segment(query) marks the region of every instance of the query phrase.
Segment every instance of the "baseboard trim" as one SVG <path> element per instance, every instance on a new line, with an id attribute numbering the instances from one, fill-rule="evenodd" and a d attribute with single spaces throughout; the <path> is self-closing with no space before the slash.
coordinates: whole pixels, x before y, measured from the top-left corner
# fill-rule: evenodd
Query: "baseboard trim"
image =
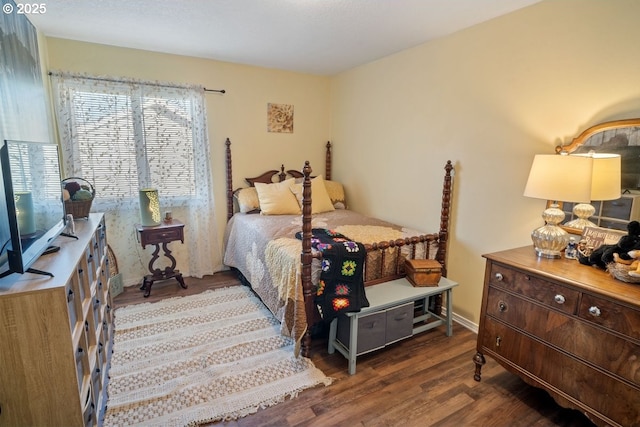
<path id="1" fill-rule="evenodd" d="M 471 321 L 459 315 L 454 312 L 452 315 L 452 320 L 457 323 L 475 333 L 476 335 L 478 332 L 479 326 Z M 443 306 L 442 311 L 442 315 L 445 316 L 447 311 Z"/>

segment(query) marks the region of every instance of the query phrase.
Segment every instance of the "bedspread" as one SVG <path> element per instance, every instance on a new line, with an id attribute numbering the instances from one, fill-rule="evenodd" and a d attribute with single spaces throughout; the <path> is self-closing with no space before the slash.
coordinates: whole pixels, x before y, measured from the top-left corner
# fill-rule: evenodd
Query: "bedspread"
<path id="1" fill-rule="evenodd" d="M 298 345 L 306 330 L 307 324 L 301 280 L 301 264 L 300 257 L 302 249 L 301 241 L 295 238 L 295 234 L 302 229 L 302 218 L 298 215 L 268 215 L 238 213 L 231 218 L 225 231 L 224 241 L 225 247 L 224 264 L 239 270 L 251 284 L 252 288 L 274 315 L 281 323 L 281 333 L 294 339 Z M 314 215 L 311 228 L 330 228 L 357 242 L 368 244 L 424 234 L 377 219 L 367 217 L 349 210 L 337 210 Z M 317 284 L 320 272 L 320 260 L 314 259 L 312 267 L 312 282 Z M 367 263 L 374 263 L 378 261 L 367 258 Z"/>

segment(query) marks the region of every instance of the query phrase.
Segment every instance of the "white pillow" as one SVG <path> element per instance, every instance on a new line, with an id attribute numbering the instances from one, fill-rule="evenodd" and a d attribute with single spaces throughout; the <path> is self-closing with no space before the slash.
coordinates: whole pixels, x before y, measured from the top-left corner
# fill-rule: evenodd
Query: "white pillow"
<path id="1" fill-rule="evenodd" d="M 292 178 L 282 182 L 269 184 L 255 183 L 255 187 L 257 192 L 262 216 L 263 215 L 301 214 L 300 207 L 290 188 L 294 183 L 296 179 Z"/>
<path id="2" fill-rule="evenodd" d="M 238 205 L 239 211 L 242 213 L 246 213 L 258 210 L 260 207 L 257 191 L 255 187 L 246 187 L 248 188 L 243 188 L 236 192 L 235 195 Z"/>

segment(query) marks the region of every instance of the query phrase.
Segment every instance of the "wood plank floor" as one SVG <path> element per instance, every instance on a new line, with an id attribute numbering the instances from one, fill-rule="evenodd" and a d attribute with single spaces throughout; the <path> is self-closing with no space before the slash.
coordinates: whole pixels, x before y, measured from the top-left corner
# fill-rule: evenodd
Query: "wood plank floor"
<path id="1" fill-rule="evenodd" d="M 482 371 L 482 382 L 473 380 L 474 366 L 472 359 L 475 352 L 476 334 L 455 323 L 453 337 L 446 337 L 440 327 L 373 353 L 358 358 L 357 373 L 352 376 L 347 373 L 347 360 L 340 354 L 329 355 L 326 350 L 327 338 L 321 336 L 314 340 L 312 359 L 316 366 L 333 379 L 333 384 L 327 387 L 321 386 L 301 392 L 297 397 L 238 420 L 219 423 L 215 426 L 241 427 L 246 426 L 402 426 L 453 426 L 457 427 L 478 426 L 536 426 L 593 427 L 591 423 L 579 412 L 559 407 L 547 393 L 526 384 L 516 376 L 506 371 L 489 357 Z M 175 280 L 154 283 L 149 298 L 143 298 L 141 291 L 135 287 L 127 287 L 114 301 L 115 307 L 144 302 L 154 302 L 165 298 L 199 293 L 207 289 L 240 285 L 232 272 L 222 272 L 202 279 L 186 278 L 188 289 L 181 289 Z"/>

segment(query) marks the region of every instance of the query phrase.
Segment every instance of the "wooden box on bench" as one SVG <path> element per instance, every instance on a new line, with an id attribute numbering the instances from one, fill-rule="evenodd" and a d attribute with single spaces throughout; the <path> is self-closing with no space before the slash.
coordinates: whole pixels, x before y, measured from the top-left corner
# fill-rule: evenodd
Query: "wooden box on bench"
<path id="1" fill-rule="evenodd" d="M 437 260 L 429 259 L 407 259 L 405 262 L 405 267 L 406 277 L 413 286 L 421 287 L 432 286 L 438 286 L 439 281 L 442 273 L 442 265 Z"/>

